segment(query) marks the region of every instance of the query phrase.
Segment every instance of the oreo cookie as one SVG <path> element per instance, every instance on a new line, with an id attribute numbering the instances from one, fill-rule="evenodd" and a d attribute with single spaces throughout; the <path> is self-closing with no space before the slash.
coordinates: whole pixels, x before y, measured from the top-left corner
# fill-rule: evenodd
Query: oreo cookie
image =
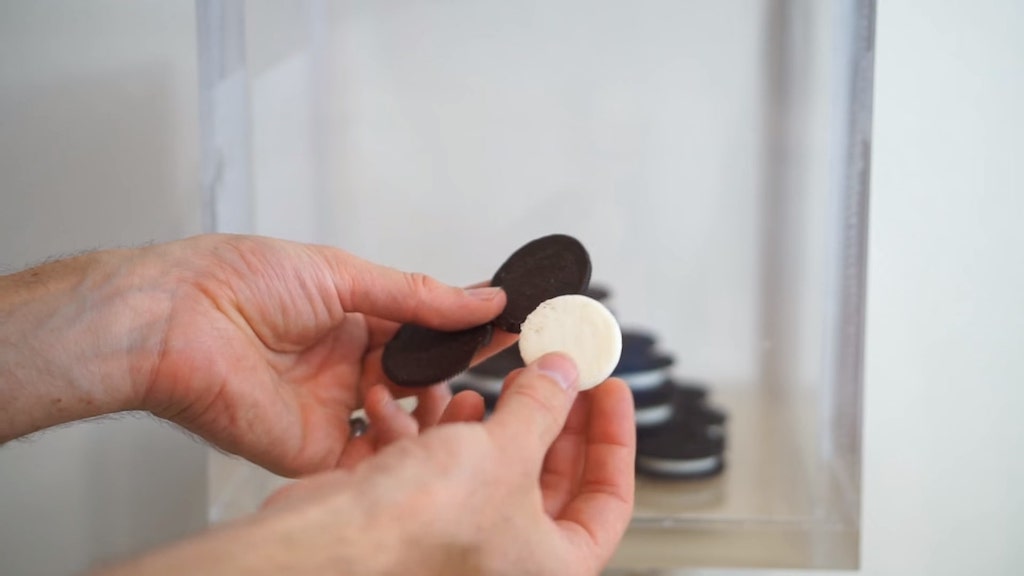
<path id="1" fill-rule="evenodd" d="M 669 370 L 674 363 L 674 358 L 670 355 L 651 350 L 639 353 L 635 352 L 628 355 L 623 353 L 617 366 L 613 371 L 612 375 L 624 380 L 633 391 L 657 389 L 669 379 Z"/>
<path id="2" fill-rule="evenodd" d="M 675 405 L 676 396 L 676 392 L 671 383 L 667 382 L 662 385 L 647 389 L 631 389 L 634 402 L 634 406 L 638 409 L 661 405 Z"/>
<path id="3" fill-rule="evenodd" d="M 675 397 L 681 402 L 701 402 L 707 397 L 707 388 L 700 384 L 682 380 L 672 379 L 670 382 L 674 389 Z"/>
<path id="4" fill-rule="evenodd" d="M 713 437 L 724 438 L 727 415 L 722 411 L 708 404 L 707 389 L 700 385 L 683 383 L 677 380 L 673 380 L 669 383 L 673 389 L 673 404 L 676 417 L 703 433 Z"/>
<path id="5" fill-rule="evenodd" d="M 556 234 L 536 239 L 521 247 L 508 258 L 493 276 L 491 286 L 502 287 L 506 295 L 506 306 L 502 313 L 492 321 L 495 326 L 508 332 L 519 333 L 523 322 L 542 302 L 567 294 L 580 294 L 588 288 L 591 274 L 591 263 L 589 255 L 583 245 L 576 239 L 568 235 Z"/>
<path id="6" fill-rule="evenodd" d="M 400 328 L 385 347 L 381 359 L 384 373 L 396 385 L 412 387 L 425 387 L 445 381 L 466 370 L 478 350 L 490 340 L 493 328 L 487 324 L 460 331 L 446 332 L 406 323 Z"/>
<path id="7" fill-rule="evenodd" d="M 667 369 L 674 364 L 674 357 L 669 354 L 663 353 L 653 350 L 649 350 L 643 352 L 628 354 L 623 353 L 614 371 L 614 375 L 625 375 L 643 373 Z"/>
<path id="8" fill-rule="evenodd" d="M 529 242 L 510 256 L 494 275 L 490 285 L 502 287 L 506 294 L 506 306 L 502 314 L 489 324 L 457 332 L 444 332 L 413 325 L 403 325 L 384 347 L 382 362 L 385 375 L 395 383 L 402 386 L 417 387 L 428 386 L 451 378 L 466 370 L 477 351 L 489 341 L 494 325 L 511 333 L 519 333 L 522 322 L 542 302 L 561 295 L 580 293 L 588 288 L 591 270 L 589 254 L 579 241 L 567 235 L 550 235 Z"/>
<path id="9" fill-rule="evenodd" d="M 674 404 L 675 392 L 670 383 L 666 382 L 661 385 L 647 389 L 637 389 L 631 388 L 634 406 L 634 418 L 638 433 L 649 428 L 662 425 L 674 416 L 675 408 Z"/>
<path id="10" fill-rule="evenodd" d="M 701 478 L 715 475 L 722 471 L 724 464 L 725 439 L 688 422 L 684 418 L 674 417 L 667 423 L 638 437 L 637 445 L 636 466 L 637 471 L 646 475 L 665 478 L 684 479 Z"/>
<path id="11" fill-rule="evenodd" d="M 656 343 L 656 338 L 650 333 L 634 330 L 622 330 L 622 356 L 641 354 L 647 353 L 653 349 Z"/>
<path id="12" fill-rule="evenodd" d="M 703 400 L 695 402 L 691 400 L 683 399 L 677 397 L 673 403 L 675 412 L 679 417 L 688 421 L 696 423 L 700 426 L 723 426 L 726 422 L 727 418 L 723 412 L 708 405 Z"/>

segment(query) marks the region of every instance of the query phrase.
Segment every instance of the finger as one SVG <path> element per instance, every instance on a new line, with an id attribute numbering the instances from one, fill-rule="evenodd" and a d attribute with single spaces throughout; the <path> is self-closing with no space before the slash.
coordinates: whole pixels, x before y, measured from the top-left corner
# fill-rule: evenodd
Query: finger
<path id="1" fill-rule="evenodd" d="M 365 321 L 370 338 L 368 348 L 374 349 L 385 345 L 393 336 L 401 326 L 401 322 L 378 317 L 368 316 Z M 499 342 L 506 342 L 501 347 L 493 350 L 492 354 L 513 343 L 518 336 L 495 330 L 493 338 L 497 340 L 499 333 L 507 335 Z M 484 281 L 463 288 L 467 290 L 489 286 L 489 281 Z M 494 348 L 493 340 L 491 344 L 484 349 Z"/>
<path id="2" fill-rule="evenodd" d="M 382 347 L 390 341 L 401 326 L 400 322 L 393 321 L 375 317 L 366 317 L 367 333 L 369 334 L 368 349 L 374 349 Z"/>
<path id="3" fill-rule="evenodd" d="M 552 444 L 545 458 L 540 477 L 540 484 L 545 510 L 550 517 L 557 518 L 565 506 L 578 489 L 585 457 L 587 432 L 591 406 L 591 394 L 582 392 L 576 400 L 570 412 L 563 430 Z"/>
<path id="4" fill-rule="evenodd" d="M 592 404 L 586 439 L 585 458 L 578 492 L 566 506 L 559 519 L 559 524 L 587 550 L 597 550 L 602 556 L 601 563 L 608 561 L 626 529 L 632 513 L 634 494 L 634 463 L 636 443 L 632 398 L 629 388 L 622 380 L 613 377 L 590 392 Z"/>
<path id="5" fill-rule="evenodd" d="M 562 429 L 578 390 L 578 369 L 571 358 L 561 353 L 554 353 L 545 355 L 507 380 L 492 416 L 487 424 L 495 441 L 508 457 L 536 467 L 538 471 L 548 449 Z"/>
<path id="6" fill-rule="evenodd" d="M 331 247 L 316 247 L 332 271 L 335 288 L 344 310 L 366 314 L 397 322 L 413 323 L 434 328 L 451 330 L 462 329 L 485 323 L 498 315 L 505 306 L 505 294 L 500 288 L 480 287 L 465 289 L 448 285 L 422 273 L 410 273 L 375 264 Z"/>
<path id="7" fill-rule="evenodd" d="M 434 426 L 439 420 L 452 397 L 451 392 L 447 385 L 435 385 L 421 390 L 417 396 L 417 404 L 412 414 L 418 424 L 421 430 Z"/>
<path id="8" fill-rule="evenodd" d="M 509 384 L 517 379 L 527 368 L 518 368 L 513 370 L 507 375 L 503 381 L 502 386 L 499 392 L 496 404 L 501 403 L 502 399 L 506 394 L 509 389 Z"/>
<path id="9" fill-rule="evenodd" d="M 419 426 L 415 418 L 402 408 L 383 385 L 375 385 L 368 391 L 364 407 L 370 422 L 370 432 L 373 436 L 374 446 L 377 450 L 400 439 L 418 435 Z"/>
<path id="10" fill-rule="evenodd" d="M 444 424 L 460 422 L 481 422 L 485 414 L 485 405 L 483 397 L 477 392 L 469 390 L 465 390 L 455 395 L 450 402 L 441 417 L 439 423 Z"/>
<path id="11" fill-rule="evenodd" d="M 526 368 L 518 368 L 511 371 L 506 377 L 501 390 L 500 394 L 504 394 L 507 389 L 507 385 L 518 378 L 520 374 L 524 372 Z"/>
<path id="12" fill-rule="evenodd" d="M 419 428 L 415 419 L 397 404 L 384 385 L 375 385 L 368 390 L 364 404 L 364 408 L 371 424 L 366 433 L 347 442 L 336 464 L 337 468 L 350 469 L 355 467 L 384 447 L 403 438 L 417 436 Z"/>
<path id="13" fill-rule="evenodd" d="M 363 435 L 348 441 L 336 465 L 338 469 L 352 469 L 356 467 L 368 458 L 374 455 L 376 442 L 376 430 L 370 429 Z"/>

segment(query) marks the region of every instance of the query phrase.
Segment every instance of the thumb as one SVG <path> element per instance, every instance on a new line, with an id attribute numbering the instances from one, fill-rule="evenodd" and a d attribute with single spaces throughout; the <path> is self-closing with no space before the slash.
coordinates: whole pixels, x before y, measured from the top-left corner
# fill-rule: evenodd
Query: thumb
<path id="1" fill-rule="evenodd" d="M 497 287 L 477 286 L 466 289 L 450 286 L 424 274 L 405 272 L 363 260 L 351 254 L 329 247 L 317 247 L 332 274 L 335 288 L 343 309 L 349 312 L 357 312 L 401 323 L 412 323 L 442 330 L 457 330 L 486 323 L 498 315 L 505 306 L 505 296 L 503 290 Z"/>
<path id="2" fill-rule="evenodd" d="M 492 416 L 486 425 L 499 448 L 507 455 L 540 467 L 547 451 L 563 428 L 569 412 L 578 393 L 578 369 L 571 357 L 561 353 L 551 353 L 543 356 L 525 368 L 510 375 Z"/>

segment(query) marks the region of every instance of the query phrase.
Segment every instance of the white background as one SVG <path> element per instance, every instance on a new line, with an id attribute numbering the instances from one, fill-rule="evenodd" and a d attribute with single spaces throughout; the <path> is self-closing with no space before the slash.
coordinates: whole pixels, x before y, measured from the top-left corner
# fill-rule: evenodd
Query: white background
<path id="1" fill-rule="evenodd" d="M 1017 2 L 892 2 L 879 6 L 866 365 L 862 572 L 866 574 L 1010 574 L 1024 572 L 1024 496 L 1024 424 L 1018 414 L 1024 401 L 1024 239 L 1024 179 L 1022 175 L 1024 102 L 1024 5 Z M 0 264 L 15 268 L 49 255 L 81 249 L 166 239 L 197 232 L 199 219 L 194 32 L 192 3 L 128 2 L 64 2 L 59 4 L 4 3 L 0 12 Z M 0 574 L 58 574 L 79 571 L 94 559 L 127 552 L 193 529 L 204 505 L 202 449 L 167 429 L 131 420 L 96 426 L 73 427 L 0 449 Z"/>
<path id="2" fill-rule="evenodd" d="M 45 258 L 101 247 L 126 246 L 196 234 L 200 224 L 195 22 L 192 2 L 91 0 L 87 2 L 0 2 L 0 269 L 17 269 Z M 205 522 L 206 448 L 167 425 L 134 414 L 50 431 L 0 447 L 0 574 L 14 576 L 25 574 L 53 575 L 79 573 L 92 562 L 122 556 L 199 529 Z"/>
<path id="3" fill-rule="evenodd" d="M 1024 173 L 1024 109 L 1024 4 L 1015 1 L 947 2 L 882 2 L 878 12 L 875 121 L 866 362 L 863 565 L 869 574 L 1011 574 L 1024 572 L 1024 422 L 1019 413 L 1024 401 Z"/>

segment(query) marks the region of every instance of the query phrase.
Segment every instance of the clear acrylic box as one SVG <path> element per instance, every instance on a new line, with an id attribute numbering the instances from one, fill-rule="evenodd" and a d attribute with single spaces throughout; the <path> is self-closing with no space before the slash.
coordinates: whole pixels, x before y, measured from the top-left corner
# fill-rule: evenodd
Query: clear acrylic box
<path id="1" fill-rule="evenodd" d="M 726 470 L 710 479 L 685 481 L 638 479 L 635 519 L 610 569 L 621 572 L 682 567 L 856 568 L 859 557 L 861 367 L 875 3 L 868 1 L 663 1 L 389 2 L 312 0 L 285 2 L 199 2 L 204 181 L 211 230 L 249 232 L 336 245 L 372 260 L 462 285 L 488 278 L 511 251 L 534 237 L 557 231 L 576 235 L 592 253 L 595 281 L 612 288 L 614 309 L 623 325 L 653 331 L 661 349 L 674 354 L 673 374 L 708 385 L 712 404 L 728 413 Z M 210 516 L 215 522 L 253 509 L 282 480 L 240 461 L 213 452 L 210 473 Z"/>

